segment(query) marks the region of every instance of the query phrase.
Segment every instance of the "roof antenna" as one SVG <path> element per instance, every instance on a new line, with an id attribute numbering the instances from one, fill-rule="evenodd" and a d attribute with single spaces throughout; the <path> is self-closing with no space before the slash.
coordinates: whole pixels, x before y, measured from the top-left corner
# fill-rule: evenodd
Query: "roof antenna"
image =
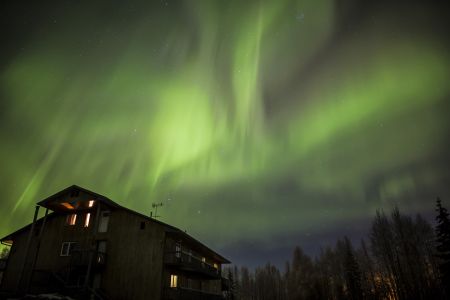
<path id="1" fill-rule="evenodd" d="M 162 207 L 163 205 L 162 201 L 161 203 L 152 203 L 152 208 L 156 209 L 155 210 L 155 212 L 154 217 L 152 213 L 154 212 L 150 212 L 150 216 L 151 218 L 155 218 L 155 219 L 160 217 L 162 216 L 158 216 L 157 213 L 158 207 Z"/>

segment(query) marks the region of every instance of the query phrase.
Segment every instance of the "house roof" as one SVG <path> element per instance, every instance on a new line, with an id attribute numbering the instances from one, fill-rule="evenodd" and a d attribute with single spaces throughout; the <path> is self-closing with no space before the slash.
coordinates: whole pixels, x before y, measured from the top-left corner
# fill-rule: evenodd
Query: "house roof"
<path id="1" fill-rule="evenodd" d="M 166 232 L 174 234 L 195 244 L 204 251 L 207 252 L 220 262 L 225 263 L 229 263 L 231 262 L 210 248 L 188 234 L 178 228 L 140 213 L 120 205 L 107 197 L 76 185 L 72 185 L 52 195 L 37 203 L 37 205 L 51 209 L 55 207 L 54 202 L 62 196 L 73 191 L 80 191 L 90 195 L 95 200 L 100 201 L 110 207 L 123 210 L 146 219 L 147 220 L 154 222 L 163 226 Z M 31 227 L 31 223 L 0 239 L 1 242 L 5 242 L 12 239 L 17 234 Z M 52 211 L 47 217 L 52 217 L 58 214 Z M 43 218 L 37 219 L 37 224 L 42 223 Z"/>

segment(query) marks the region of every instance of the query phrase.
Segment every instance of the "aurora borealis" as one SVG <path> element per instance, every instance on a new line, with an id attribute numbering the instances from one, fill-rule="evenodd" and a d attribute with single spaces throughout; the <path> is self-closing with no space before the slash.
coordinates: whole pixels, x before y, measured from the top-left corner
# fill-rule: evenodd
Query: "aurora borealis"
<path id="1" fill-rule="evenodd" d="M 361 228 L 377 209 L 398 206 L 408 212 L 431 212 L 436 194 L 450 202 L 450 176 L 447 144 L 449 140 L 450 52 L 446 29 L 450 19 L 443 4 L 418 2 L 362 1 L 152 1 L 95 2 L 56 1 L 52 3 L 3 3 L 1 10 L 3 45 L 0 74 L 0 133 L 2 165 L 0 172 L 0 236 L 31 221 L 33 203 L 70 185 L 76 184 L 105 195 L 127 207 L 149 214 L 152 202 L 164 202 L 161 220 L 186 230 L 206 243 L 229 253 L 231 260 L 240 258 L 231 249 L 245 249 L 249 243 L 270 250 L 273 240 L 286 247 L 297 244 L 320 243 L 323 235 L 350 235 L 348 224 Z"/>

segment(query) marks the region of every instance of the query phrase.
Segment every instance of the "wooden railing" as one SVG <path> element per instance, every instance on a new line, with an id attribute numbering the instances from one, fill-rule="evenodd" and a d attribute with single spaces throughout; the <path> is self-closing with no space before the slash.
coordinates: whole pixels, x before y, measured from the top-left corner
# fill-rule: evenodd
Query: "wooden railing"
<path id="1" fill-rule="evenodd" d="M 53 272 L 54 277 L 66 288 L 76 289 L 83 288 L 85 283 L 85 279 L 89 268 L 89 262 L 92 257 L 91 271 L 91 275 L 95 270 L 101 270 L 106 264 L 106 254 L 95 250 L 87 249 L 73 249 L 70 256 L 70 261 L 62 268 L 58 270 Z"/>
<path id="2" fill-rule="evenodd" d="M 185 271 L 194 272 L 205 275 L 212 278 L 217 279 L 221 276 L 220 270 L 194 256 L 181 252 L 166 252 L 164 262 L 168 265 L 176 266 Z"/>
<path id="3" fill-rule="evenodd" d="M 71 266 L 86 266 L 89 264 L 89 260 L 92 254 L 92 265 L 95 267 L 102 267 L 106 265 L 106 253 L 88 249 L 74 249 L 71 253 L 71 263 L 70 261 Z"/>

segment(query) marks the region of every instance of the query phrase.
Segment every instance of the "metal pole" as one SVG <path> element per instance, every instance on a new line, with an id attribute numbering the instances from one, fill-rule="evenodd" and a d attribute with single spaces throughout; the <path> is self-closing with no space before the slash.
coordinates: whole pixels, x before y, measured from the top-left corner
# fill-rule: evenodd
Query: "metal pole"
<path id="1" fill-rule="evenodd" d="M 18 293 L 19 292 L 21 283 L 23 279 L 26 263 L 28 256 L 34 231 L 35 224 L 37 219 L 40 206 L 36 204 L 33 220 L 26 243 L 25 251 L 23 261 L 19 275 L 17 284 L 16 289 L 16 293 Z"/>

